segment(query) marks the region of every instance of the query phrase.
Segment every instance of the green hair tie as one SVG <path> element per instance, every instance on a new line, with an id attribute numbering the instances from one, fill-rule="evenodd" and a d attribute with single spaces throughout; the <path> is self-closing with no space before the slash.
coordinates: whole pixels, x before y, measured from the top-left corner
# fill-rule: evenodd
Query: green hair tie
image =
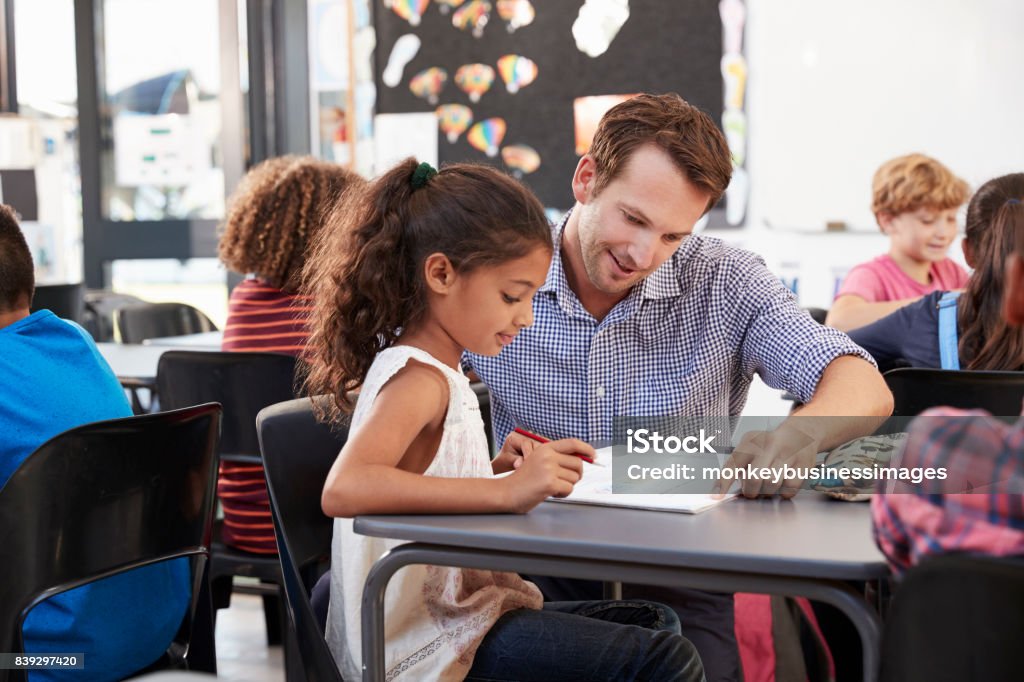
<path id="1" fill-rule="evenodd" d="M 437 175 L 437 170 L 432 167 L 429 163 L 423 162 L 417 166 L 412 176 L 411 183 L 413 190 L 420 189 L 426 185 L 430 179 Z"/>

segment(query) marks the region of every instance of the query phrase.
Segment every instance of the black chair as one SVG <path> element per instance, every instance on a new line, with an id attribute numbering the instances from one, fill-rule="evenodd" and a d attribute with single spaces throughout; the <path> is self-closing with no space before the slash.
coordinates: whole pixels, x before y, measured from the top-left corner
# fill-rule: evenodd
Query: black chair
<path id="1" fill-rule="evenodd" d="M 960 371 L 919 368 L 900 368 L 886 372 L 883 376 L 894 397 L 894 416 L 905 417 L 916 416 L 930 407 L 947 406 L 965 409 L 981 408 L 996 416 L 1019 417 L 1024 399 L 1024 372 L 1000 371 Z"/>
<path id="2" fill-rule="evenodd" d="M 825 309 L 814 307 L 804 308 L 815 322 L 824 325 L 829 311 Z"/>
<path id="3" fill-rule="evenodd" d="M 205 405 L 172 412 L 92 423 L 66 431 L 41 445 L 14 473 L 0 491 L 0 561 L 4 575 L 0 582 L 0 651 L 23 653 L 22 626 L 27 612 L 43 599 L 96 580 L 160 561 L 186 556 L 192 558 L 192 601 L 175 641 L 155 667 L 174 665 L 216 673 L 212 618 L 206 572 L 213 513 L 220 406 Z M 0 670 L 0 682 L 27 681 L 25 670 Z"/>
<path id="4" fill-rule="evenodd" d="M 161 356 L 158 364 L 156 385 L 163 409 L 174 409 L 206 402 L 219 402 L 224 407 L 219 453 L 221 461 L 249 465 L 262 465 L 256 429 L 256 415 L 266 406 L 292 399 L 296 360 L 293 356 L 271 353 L 168 351 Z M 277 556 L 252 553 L 226 546 L 220 539 L 222 526 L 218 521 L 214 528 L 214 538 L 211 553 L 210 577 L 215 609 L 229 607 L 232 590 L 262 595 L 269 644 L 280 644 L 284 621 L 280 595 L 281 573 Z M 233 576 L 257 578 L 263 585 L 233 588 Z"/>
<path id="5" fill-rule="evenodd" d="M 961 682 L 974 680 L 988 682 L 1016 681 L 1021 679 L 1020 642 L 1024 627 L 1024 564 L 1018 559 L 1003 559 L 954 554 L 930 558 L 908 571 L 895 594 L 883 632 L 881 682 Z"/>
<path id="6" fill-rule="evenodd" d="M 330 554 L 333 520 L 324 515 L 320 505 L 321 493 L 328 473 L 348 435 L 347 427 L 331 427 L 317 421 L 312 410 L 312 401 L 307 398 L 287 402 L 266 408 L 258 415 L 257 424 L 269 491 L 286 597 L 286 609 L 290 625 L 288 636 L 296 638 L 307 682 L 338 682 L 342 680 L 311 607 L 309 594 Z"/>
<path id="7" fill-rule="evenodd" d="M 114 341 L 114 316 L 117 309 L 129 306 L 147 304 L 148 302 L 135 296 L 106 290 L 86 290 L 84 297 L 84 309 L 82 325 L 92 336 L 96 342 L 109 342 Z"/>
<path id="8" fill-rule="evenodd" d="M 118 308 L 115 312 L 115 319 L 122 343 L 141 343 L 147 339 L 218 331 L 217 327 L 207 316 L 197 309 L 189 305 L 181 303 L 152 303 Z"/>
<path id="9" fill-rule="evenodd" d="M 73 284 L 64 284 L 36 285 L 30 312 L 34 312 L 44 309 L 48 309 L 61 318 L 73 321 L 77 323 L 82 323 L 84 318 L 84 286 L 81 282 Z"/>
<path id="10" fill-rule="evenodd" d="M 476 394 L 479 404 L 491 457 L 492 459 L 496 456 L 501 444 L 494 444 L 492 425 L 491 410 L 491 401 L 489 391 L 483 382 L 478 381 L 470 384 Z"/>

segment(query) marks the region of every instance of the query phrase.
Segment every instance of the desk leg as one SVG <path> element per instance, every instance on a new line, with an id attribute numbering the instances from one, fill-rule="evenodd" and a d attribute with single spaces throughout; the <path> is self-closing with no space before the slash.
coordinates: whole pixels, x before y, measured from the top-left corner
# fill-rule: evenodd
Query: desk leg
<path id="1" fill-rule="evenodd" d="M 410 543 L 392 549 L 377 561 L 368 575 L 362 598 L 362 657 L 364 682 L 383 682 L 385 673 L 383 603 L 386 586 L 393 574 L 403 566 L 417 564 L 459 567 L 607 581 L 612 580 L 641 584 L 687 587 L 720 592 L 749 592 L 801 596 L 831 604 L 844 613 L 855 625 L 862 643 L 865 682 L 874 682 L 878 678 L 881 623 L 878 615 L 860 595 L 847 585 L 837 581 L 794 576 L 780 576 L 690 568 L 667 567 L 610 560 L 595 560 L 516 553 L 506 553 L 491 550 Z"/>

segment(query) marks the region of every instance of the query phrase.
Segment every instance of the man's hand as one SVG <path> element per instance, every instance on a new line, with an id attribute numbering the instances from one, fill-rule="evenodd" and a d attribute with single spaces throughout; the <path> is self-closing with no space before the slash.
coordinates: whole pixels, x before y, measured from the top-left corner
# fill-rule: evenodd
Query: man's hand
<path id="1" fill-rule="evenodd" d="M 791 498 L 799 491 L 802 481 L 794 477 L 775 480 L 776 471 L 781 472 L 787 464 L 793 469 L 814 467 L 819 446 L 818 437 L 787 421 L 772 432 L 754 431 L 746 433 L 740 443 L 723 465 L 723 469 L 746 469 L 748 464 L 754 469 L 766 467 L 773 471 L 769 478 L 753 478 L 741 480 L 742 494 L 749 498 L 779 494 L 785 498 Z M 725 494 L 736 477 L 729 479 L 722 478 L 716 485 L 714 494 Z"/>

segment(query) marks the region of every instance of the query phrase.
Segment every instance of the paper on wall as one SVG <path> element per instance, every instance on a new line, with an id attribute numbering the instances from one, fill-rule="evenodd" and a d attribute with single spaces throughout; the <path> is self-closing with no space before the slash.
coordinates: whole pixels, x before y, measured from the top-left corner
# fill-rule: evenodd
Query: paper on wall
<path id="1" fill-rule="evenodd" d="M 426 162 L 436 167 L 438 163 L 438 121 L 436 113 L 432 111 L 424 113 L 378 114 L 374 119 L 375 169 L 378 174 L 410 156 L 414 156 L 419 162 Z"/>

